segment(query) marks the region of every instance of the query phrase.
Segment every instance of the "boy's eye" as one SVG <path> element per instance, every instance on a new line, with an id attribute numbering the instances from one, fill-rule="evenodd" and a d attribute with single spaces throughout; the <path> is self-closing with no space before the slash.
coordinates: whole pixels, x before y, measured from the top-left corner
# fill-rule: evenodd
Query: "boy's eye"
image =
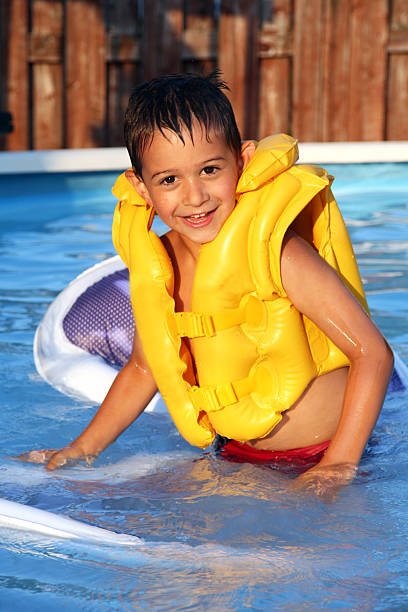
<path id="1" fill-rule="evenodd" d="M 215 166 L 207 166 L 203 168 L 203 170 L 204 174 L 209 175 L 210 175 L 214 174 L 217 170 L 218 168 Z"/>
<path id="2" fill-rule="evenodd" d="M 168 185 L 172 185 L 175 181 L 176 179 L 177 178 L 173 175 L 165 177 L 162 181 L 162 184 Z"/>

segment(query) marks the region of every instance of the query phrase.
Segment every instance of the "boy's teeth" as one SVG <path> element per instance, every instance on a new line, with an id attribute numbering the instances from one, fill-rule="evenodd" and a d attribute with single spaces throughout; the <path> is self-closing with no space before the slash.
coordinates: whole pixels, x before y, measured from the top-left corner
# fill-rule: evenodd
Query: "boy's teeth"
<path id="1" fill-rule="evenodd" d="M 200 218 L 206 216 L 207 213 L 204 212 L 202 213 L 190 215 L 190 218 Z"/>

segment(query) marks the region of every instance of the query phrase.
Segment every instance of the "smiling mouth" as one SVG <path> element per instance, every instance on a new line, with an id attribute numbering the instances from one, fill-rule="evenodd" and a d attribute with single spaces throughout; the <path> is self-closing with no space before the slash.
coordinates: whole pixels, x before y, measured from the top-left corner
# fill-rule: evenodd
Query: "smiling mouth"
<path id="1" fill-rule="evenodd" d="M 202 213 L 191 215 L 190 214 L 189 218 L 201 218 L 206 216 L 210 213 L 204 212 Z"/>
<path id="2" fill-rule="evenodd" d="M 201 227 L 209 223 L 212 219 L 216 209 L 210 211 L 194 214 L 187 216 L 183 217 L 186 223 L 192 226 L 197 227 Z"/>

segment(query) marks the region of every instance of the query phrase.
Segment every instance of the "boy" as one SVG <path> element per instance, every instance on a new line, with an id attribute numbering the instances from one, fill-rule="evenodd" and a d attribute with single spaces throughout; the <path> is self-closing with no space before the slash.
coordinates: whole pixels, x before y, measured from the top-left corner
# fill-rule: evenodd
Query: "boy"
<path id="1" fill-rule="evenodd" d="M 50 471 L 76 458 L 94 458 L 120 435 L 142 412 L 159 387 L 176 425 L 189 442 L 204 447 L 211 443 L 216 433 L 238 441 L 226 442 L 225 455 L 277 457 L 281 455 L 312 457 L 317 463 L 297 479 L 299 484 L 322 495 L 351 480 L 381 408 L 394 361 L 389 347 L 365 311 L 365 301 L 350 245 L 330 190 L 330 181 L 322 170 L 292 166 L 298 154 L 294 140 L 284 136 L 263 140 L 257 148 L 253 142 L 242 143 L 229 102 L 223 91 L 226 86 L 215 76 L 177 75 L 156 79 L 137 88 L 131 97 L 125 119 L 125 137 L 133 168 L 119 178 L 113 190 L 120 200 L 114 216 L 113 237 L 116 248 L 130 270 L 131 297 L 137 329 L 130 361 L 123 367 L 91 423 L 73 443 L 61 450 L 33 451 L 28 459 L 46 463 Z M 155 212 L 171 230 L 159 240 L 149 229 Z"/>

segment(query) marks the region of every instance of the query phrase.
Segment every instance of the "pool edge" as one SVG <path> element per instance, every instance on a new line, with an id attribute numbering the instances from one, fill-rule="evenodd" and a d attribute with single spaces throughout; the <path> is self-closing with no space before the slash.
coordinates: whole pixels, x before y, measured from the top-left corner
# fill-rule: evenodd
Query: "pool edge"
<path id="1" fill-rule="evenodd" d="M 65 149 L 57 150 L 0 152 L 0 174 L 16 174 L 99 171 L 115 170 L 122 171 L 130 166 L 129 156 L 125 147 L 111 147 L 111 148 Z M 408 162 L 408 141 L 383 141 L 379 142 L 299 142 L 300 162 L 307 163 L 330 164 L 400 162 Z"/>

